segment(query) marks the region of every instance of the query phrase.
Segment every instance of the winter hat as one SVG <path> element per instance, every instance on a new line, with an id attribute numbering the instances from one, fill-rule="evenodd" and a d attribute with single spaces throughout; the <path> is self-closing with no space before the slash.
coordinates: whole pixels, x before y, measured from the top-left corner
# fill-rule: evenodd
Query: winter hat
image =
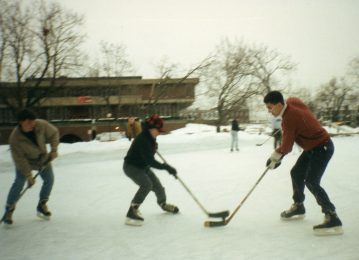
<path id="1" fill-rule="evenodd" d="M 163 120 L 158 116 L 160 115 L 155 114 L 150 117 L 146 119 L 145 124 L 148 130 L 149 129 L 156 129 L 160 132 L 164 132 L 165 131 L 163 127 Z"/>

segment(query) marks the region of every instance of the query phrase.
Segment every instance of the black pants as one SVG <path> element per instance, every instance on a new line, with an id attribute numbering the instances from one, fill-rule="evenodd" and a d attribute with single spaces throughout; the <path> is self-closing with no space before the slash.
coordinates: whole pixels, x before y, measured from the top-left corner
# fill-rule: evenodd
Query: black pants
<path id="1" fill-rule="evenodd" d="M 139 168 L 125 162 L 123 166 L 123 169 L 126 175 L 140 187 L 132 200 L 132 203 L 141 204 L 146 198 L 150 191 L 154 192 L 157 198 L 157 203 L 160 204 L 166 202 L 166 196 L 164 188 L 159 180 L 150 168 Z"/>
<path id="2" fill-rule="evenodd" d="M 331 202 L 327 194 L 324 189 L 320 186 L 320 182 L 328 163 L 330 160 L 334 152 L 334 147 L 333 143 L 330 139 L 326 144 L 317 147 L 309 151 L 304 151 L 300 156 L 291 171 L 292 184 L 293 188 L 293 198 L 294 202 L 301 203 L 305 200 L 304 190 L 305 186 L 309 189 L 316 199 L 317 203 L 321 206 L 323 214 L 324 213 L 335 211 L 335 206 Z"/>

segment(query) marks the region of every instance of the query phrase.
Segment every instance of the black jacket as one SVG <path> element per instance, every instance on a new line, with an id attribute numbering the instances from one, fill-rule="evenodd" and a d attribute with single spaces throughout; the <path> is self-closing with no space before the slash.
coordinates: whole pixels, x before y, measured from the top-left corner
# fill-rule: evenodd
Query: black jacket
<path id="1" fill-rule="evenodd" d="M 124 159 L 125 162 L 135 166 L 141 168 L 151 167 L 159 169 L 164 169 L 164 165 L 156 160 L 154 156 L 157 150 L 157 146 L 156 139 L 152 137 L 148 129 L 145 129 L 135 138 L 130 147 Z"/>
<path id="2" fill-rule="evenodd" d="M 231 130 L 235 131 L 239 131 L 240 129 L 239 130 L 239 125 L 237 120 L 233 120 L 232 122 L 232 126 Z"/>

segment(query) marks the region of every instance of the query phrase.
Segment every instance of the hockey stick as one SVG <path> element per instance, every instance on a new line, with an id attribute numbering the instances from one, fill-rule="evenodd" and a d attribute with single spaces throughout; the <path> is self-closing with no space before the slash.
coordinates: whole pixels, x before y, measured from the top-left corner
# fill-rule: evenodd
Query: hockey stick
<path id="1" fill-rule="evenodd" d="M 28 187 L 24 188 L 20 194 L 20 195 L 17 201 L 15 202 L 17 203 L 29 188 L 33 187 L 31 186 L 26 186 Z M 43 167 L 39 170 L 38 171 L 33 178 L 35 181 L 36 179 L 45 168 L 46 167 Z"/>
<path id="2" fill-rule="evenodd" d="M 270 168 L 269 165 L 264 172 L 262 174 L 255 184 L 248 193 L 245 197 L 236 208 L 228 218 L 221 221 L 205 221 L 204 224 L 205 227 L 215 227 L 224 226 L 228 224 L 238 211 L 255 188 L 259 183 Z"/>
<path id="3" fill-rule="evenodd" d="M 188 187 L 178 175 L 175 176 L 175 177 L 182 185 L 190 195 L 197 204 L 201 209 L 208 217 L 217 218 L 221 218 L 224 220 L 228 215 L 229 217 L 229 211 L 225 211 L 212 213 L 208 212 L 195 196 Z M 161 158 L 164 163 L 168 163 L 166 161 L 158 151 L 156 152 L 160 158 Z"/>
<path id="4" fill-rule="evenodd" d="M 38 171 L 33 178 L 35 180 L 48 165 L 48 163 L 52 160 L 47 160 L 43 165 Z M 14 204 L 15 206 L 28 189 L 32 187 L 27 185 L 28 186 L 24 188 L 19 195 L 19 197 Z M 3 222 L 6 215 L 6 211 L 3 216 L 0 220 L 0 225 Z"/>
<path id="5" fill-rule="evenodd" d="M 264 144 L 273 137 L 274 137 L 274 135 L 278 133 L 281 129 L 278 129 L 268 137 L 265 141 L 261 143 L 257 143 L 256 145 L 258 146 L 262 146 Z"/>

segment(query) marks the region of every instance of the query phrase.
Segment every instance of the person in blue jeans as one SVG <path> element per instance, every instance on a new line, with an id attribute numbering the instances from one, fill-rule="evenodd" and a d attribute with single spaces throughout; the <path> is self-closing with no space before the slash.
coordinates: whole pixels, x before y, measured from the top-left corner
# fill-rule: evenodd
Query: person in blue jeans
<path id="1" fill-rule="evenodd" d="M 335 205 L 331 201 L 327 193 L 321 184 L 321 180 L 332 157 L 334 152 L 334 145 L 329 134 L 321 125 L 315 116 L 304 102 L 298 98 L 292 97 L 285 100 L 281 92 L 277 91 L 270 91 L 264 98 L 264 102 L 268 110 L 273 116 L 282 118 L 281 126 L 283 131 L 282 142 L 272 153 L 266 164 L 269 169 L 275 169 L 280 165 L 283 157 L 292 151 L 293 146 L 295 143 L 303 149 L 301 154 L 292 168 L 290 172 L 292 183 L 293 194 L 292 198 L 294 202 L 290 208 L 282 212 L 280 216 L 284 220 L 301 219 L 305 216 L 306 210 L 304 206 L 305 196 L 305 186 L 312 193 L 325 216 L 323 223 L 312 227 L 316 235 L 334 235 L 343 233 L 342 223 L 337 214 Z"/>
<path id="2" fill-rule="evenodd" d="M 37 119 L 36 115 L 31 110 L 25 109 L 17 113 L 18 124 L 11 133 L 9 141 L 11 153 L 15 166 L 15 180 L 10 189 L 7 199 L 5 209 L 5 213 L 1 220 L 6 224 L 11 225 L 13 224 L 12 216 L 14 212 L 16 204 L 20 197 L 25 183 L 30 187 L 36 183 L 31 171 L 40 171 L 39 174 L 43 181 L 39 196 L 39 201 L 37 207 L 37 215 L 42 218 L 49 219 L 52 213 L 47 209 L 47 205 L 54 182 L 54 174 L 52 168 L 51 161 L 58 157 L 57 150 L 59 142 L 59 132 L 57 128 L 45 120 Z M 49 144 L 51 149 L 49 153 L 47 150 L 47 144 Z"/>

